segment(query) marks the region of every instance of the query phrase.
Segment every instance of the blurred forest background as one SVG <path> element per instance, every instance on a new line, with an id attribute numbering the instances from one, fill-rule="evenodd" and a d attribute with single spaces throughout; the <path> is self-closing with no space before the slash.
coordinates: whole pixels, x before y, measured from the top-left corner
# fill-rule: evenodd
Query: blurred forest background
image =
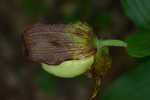
<path id="1" fill-rule="evenodd" d="M 21 35 L 25 28 L 41 20 L 47 20 L 50 24 L 63 23 L 69 23 L 75 21 L 83 21 L 88 23 L 95 31 L 99 36 L 108 39 L 118 39 L 123 40 L 130 33 L 137 30 L 136 29 L 132 22 L 129 21 L 128 17 L 125 16 L 120 0 L 0 0 L 0 68 L 1 66 L 0 75 L 0 100 L 87 100 L 90 95 L 92 91 L 92 87 L 93 81 L 83 76 L 71 79 L 66 79 L 58 78 L 48 74 L 41 69 L 40 65 L 32 62 L 26 59 L 24 55 L 23 47 L 23 43 Z M 112 67 L 109 72 L 104 78 L 102 83 L 101 94 L 104 94 L 105 89 L 109 87 L 113 81 L 119 77 L 123 73 L 133 69 L 136 62 L 132 58 L 128 56 L 124 49 L 124 48 L 115 47 L 111 47 L 110 51 L 113 62 Z M 100 95 L 100 99 L 102 95 Z"/>

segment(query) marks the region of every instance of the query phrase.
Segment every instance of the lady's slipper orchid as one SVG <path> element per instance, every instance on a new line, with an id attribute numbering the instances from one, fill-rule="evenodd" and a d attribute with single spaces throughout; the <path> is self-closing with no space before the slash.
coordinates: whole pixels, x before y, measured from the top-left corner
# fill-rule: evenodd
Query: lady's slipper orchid
<path id="1" fill-rule="evenodd" d="M 52 25 L 41 23 L 34 24 L 34 25 L 25 30 L 23 35 L 25 47 L 26 52 L 27 50 L 27 55 L 29 59 L 35 62 L 41 63 L 43 68 L 43 69 L 52 74 L 59 77 L 68 78 L 74 77 L 83 74 L 81 73 L 90 72 L 91 77 L 99 77 L 104 75 L 107 71 L 111 64 L 111 59 L 109 58 L 108 49 L 106 46 L 125 46 L 127 45 L 123 42 L 118 40 L 98 40 L 97 36 L 94 33 L 92 29 L 88 24 L 79 22 L 75 22 L 77 23 L 65 24 L 58 24 Z"/>

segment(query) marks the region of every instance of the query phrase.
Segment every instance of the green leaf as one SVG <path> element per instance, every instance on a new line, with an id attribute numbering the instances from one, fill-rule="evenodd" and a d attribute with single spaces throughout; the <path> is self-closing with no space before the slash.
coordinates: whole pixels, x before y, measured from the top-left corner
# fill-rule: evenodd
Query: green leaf
<path id="1" fill-rule="evenodd" d="M 150 0 L 121 0 L 123 7 L 127 16 L 140 28 L 149 28 L 150 26 L 150 8 L 149 3 L 150 5 Z"/>
<path id="2" fill-rule="evenodd" d="M 149 79 L 150 73 L 150 58 L 149 60 L 142 64 L 133 71 L 127 73 L 122 76 L 112 84 L 110 88 L 107 89 L 102 98 L 102 100 L 148 100 L 150 92 L 150 77 Z"/>
<path id="3" fill-rule="evenodd" d="M 55 77 L 52 76 L 46 72 L 42 72 L 38 75 L 40 76 L 37 76 L 36 81 L 35 79 L 37 87 L 39 87 L 40 90 L 46 92 L 50 92 L 56 89 L 57 85 L 57 81 L 56 81 Z"/>
<path id="4" fill-rule="evenodd" d="M 148 31 L 142 31 L 131 34 L 127 36 L 126 41 L 128 45 L 126 49 L 129 55 L 135 57 L 141 57 L 150 56 L 150 30 L 146 30 Z"/>

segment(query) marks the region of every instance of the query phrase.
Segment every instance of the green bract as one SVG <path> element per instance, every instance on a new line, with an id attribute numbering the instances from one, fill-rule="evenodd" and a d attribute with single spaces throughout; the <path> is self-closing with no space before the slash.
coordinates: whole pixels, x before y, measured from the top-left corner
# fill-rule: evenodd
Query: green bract
<path id="1" fill-rule="evenodd" d="M 93 56 L 80 60 L 74 60 L 66 61 L 62 62 L 60 65 L 49 65 L 42 63 L 42 68 L 49 73 L 59 77 L 68 78 L 70 78 L 80 75 L 90 69 L 90 68 L 94 61 L 94 56 Z"/>

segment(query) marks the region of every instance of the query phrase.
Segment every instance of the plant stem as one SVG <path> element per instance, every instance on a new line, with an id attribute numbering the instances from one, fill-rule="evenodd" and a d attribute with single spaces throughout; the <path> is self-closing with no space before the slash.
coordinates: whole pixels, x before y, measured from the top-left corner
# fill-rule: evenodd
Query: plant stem
<path id="1" fill-rule="evenodd" d="M 92 94 L 90 98 L 88 99 L 91 100 L 96 100 L 96 96 L 97 97 L 100 90 L 101 80 L 99 79 L 95 79 L 95 84 L 94 85 Z"/>
<path id="2" fill-rule="evenodd" d="M 127 47 L 127 45 L 124 41 L 118 40 L 101 40 L 100 42 L 99 40 L 99 45 L 103 46 L 101 47 L 108 46 L 114 46 Z"/>

